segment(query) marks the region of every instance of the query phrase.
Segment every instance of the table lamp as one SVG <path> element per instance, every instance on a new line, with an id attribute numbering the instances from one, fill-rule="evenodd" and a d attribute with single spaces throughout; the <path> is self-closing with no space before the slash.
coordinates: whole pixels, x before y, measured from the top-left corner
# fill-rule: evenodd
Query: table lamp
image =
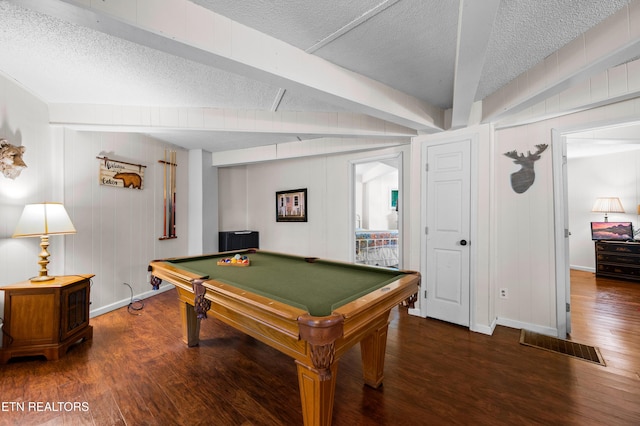
<path id="1" fill-rule="evenodd" d="M 603 197 L 601 198 L 597 198 L 592 208 L 592 212 L 599 212 L 605 214 L 604 218 L 604 222 L 608 222 L 608 218 L 607 214 L 611 212 L 618 213 L 625 213 L 619 198 L 617 197 Z"/>
<path id="2" fill-rule="evenodd" d="M 50 255 L 47 249 L 49 245 L 49 235 L 72 234 L 77 233 L 64 207 L 61 203 L 45 203 L 38 204 L 26 204 L 12 238 L 29 237 L 41 237 L 40 243 L 41 251 L 39 255 L 40 259 L 38 263 L 40 267 L 39 275 L 31 279 L 32 282 L 38 282 L 51 280 L 55 277 L 48 276 L 47 265 L 49 262 L 48 258 Z"/>

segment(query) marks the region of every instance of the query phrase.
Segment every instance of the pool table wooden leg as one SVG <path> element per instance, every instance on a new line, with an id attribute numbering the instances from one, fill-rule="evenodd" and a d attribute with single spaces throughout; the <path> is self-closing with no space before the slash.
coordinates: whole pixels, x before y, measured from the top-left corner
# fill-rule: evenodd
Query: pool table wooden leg
<path id="1" fill-rule="evenodd" d="M 367 336 L 360 342 L 361 348 L 361 355 L 363 366 L 364 380 L 366 384 L 374 388 L 378 387 L 382 384 L 383 378 L 386 347 L 388 328 L 388 323 L 379 328 Z"/>
<path id="2" fill-rule="evenodd" d="M 200 321 L 197 317 L 194 306 L 180 299 L 181 311 L 183 340 L 189 347 L 198 346 L 199 342 Z"/>
<path id="3" fill-rule="evenodd" d="M 305 426 L 331 426 L 333 409 L 338 362 L 334 361 L 330 366 L 330 374 L 315 369 L 296 361 L 297 367 L 300 393 L 302 405 L 303 417 Z"/>

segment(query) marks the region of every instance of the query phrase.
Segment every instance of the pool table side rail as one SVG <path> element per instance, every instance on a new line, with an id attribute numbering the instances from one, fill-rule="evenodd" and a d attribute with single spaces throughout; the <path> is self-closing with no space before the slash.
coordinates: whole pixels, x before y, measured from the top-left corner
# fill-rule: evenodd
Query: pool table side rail
<path id="1" fill-rule="evenodd" d="M 199 258 L 204 259 L 208 258 L 231 257 L 236 254 L 243 254 L 261 252 L 261 250 L 255 249 L 242 249 L 236 250 L 222 252 L 210 253 L 195 256 L 191 255 L 173 257 L 154 260 L 153 262 L 158 262 L 162 261 L 179 263 L 183 261 L 189 261 L 195 258 Z"/>
<path id="2" fill-rule="evenodd" d="M 215 280 L 207 280 L 203 282 L 204 287 L 208 290 L 207 295 L 218 294 L 227 296 L 253 306 L 261 310 L 266 311 L 279 316 L 288 321 L 296 321 L 302 315 L 306 314 L 307 311 L 261 295 L 226 283 Z"/>
<path id="3" fill-rule="evenodd" d="M 342 315 L 347 318 L 357 315 L 366 309 L 367 311 L 371 308 L 371 304 L 385 303 L 391 300 L 395 301 L 399 298 L 401 299 L 399 303 L 409 298 L 418 292 L 420 283 L 420 274 L 412 271 L 403 271 L 406 275 L 401 275 L 396 279 L 389 283 L 371 292 L 333 310 L 333 312 Z M 398 293 L 403 294 L 398 298 Z"/>
<path id="4" fill-rule="evenodd" d="M 268 309 L 264 309 L 263 305 L 244 299 L 239 299 L 230 294 L 207 289 L 206 298 L 211 301 L 211 309 L 209 313 L 219 320 L 267 344 L 296 359 L 306 359 L 308 355 L 305 342 L 300 339 L 299 329 L 297 319 L 293 320 Z"/>
<path id="5" fill-rule="evenodd" d="M 361 333 L 366 329 L 365 324 L 377 317 L 384 318 L 386 324 L 389 313 L 392 309 L 413 296 L 419 291 L 420 277 L 420 273 L 412 273 L 402 277 L 386 286 L 336 309 L 333 313 L 345 317 L 343 328 L 343 338 L 348 340 L 354 338 L 358 340 L 360 336 L 352 336 L 353 333 Z M 391 288 L 385 292 L 384 288 Z"/>
<path id="6" fill-rule="evenodd" d="M 317 316 L 318 319 L 331 317 L 337 314 L 347 319 L 369 309 L 372 303 L 384 303 L 391 299 L 397 299 L 397 292 L 403 292 L 402 302 L 418 292 L 419 280 L 419 273 L 406 271 L 406 274 L 380 288 L 341 306 L 333 310 L 331 314 L 326 316 Z M 204 286 L 209 290 L 234 296 L 236 298 L 255 305 L 290 320 L 297 320 L 302 315 L 308 315 L 308 311 L 287 304 L 235 286 L 213 279 L 203 281 Z M 417 284 L 411 288 L 412 281 L 417 280 Z"/>
<path id="7" fill-rule="evenodd" d="M 198 279 L 203 280 L 210 278 L 206 275 L 199 274 L 175 267 L 169 262 L 163 260 L 155 260 L 150 262 L 148 270 L 153 276 L 157 276 L 162 279 L 165 279 L 169 281 L 176 280 L 188 283 Z M 159 270 L 161 274 L 157 274 Z"/>

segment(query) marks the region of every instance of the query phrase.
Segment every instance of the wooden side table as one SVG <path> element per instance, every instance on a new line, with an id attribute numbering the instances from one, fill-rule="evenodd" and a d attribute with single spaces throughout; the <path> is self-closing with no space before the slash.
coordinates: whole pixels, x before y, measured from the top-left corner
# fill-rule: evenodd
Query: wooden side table
<path id="1" fill-rule="evenodd" d="M 3 344 L 0 350 L 0 363 L 4 364 L 14 357 L 43 355 L 49 360 L 55 360 L 64 355 L 70 346 L 79 341 L 91 339 L 93 334 L 92 328 L 89 324 L 90 280 L 94 275 L 59 276 L 47 282 L 34 282 L 26 281 L 1 287 L 5 294 L 4 319 L 2 330 Z"/>

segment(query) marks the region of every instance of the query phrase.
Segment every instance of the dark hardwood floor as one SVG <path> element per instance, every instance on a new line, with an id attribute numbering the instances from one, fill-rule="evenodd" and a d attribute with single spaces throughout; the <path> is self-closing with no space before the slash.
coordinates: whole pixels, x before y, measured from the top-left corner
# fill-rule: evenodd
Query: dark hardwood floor
<path id="1" fill-rule="evenodd" d="M 640 284 L 609 280 L 595 280 L 592 273 L 572 272 L 573 341 L 598 346 L 607 363 L 606 367 L 518 344 L 520 331 L 498 326 L 492 336 L 474 333 L 456 325 L 409 316 L 402 307 L 392 310 L 383 387 L 376 390 L 362 384 L 359 347 L 349 350 L 339 364 L 333 425 L 365 425 L 636 425 L 640 424 Z M 94 340 L 73 346 L 64 358 L 49 362 L 39 359 L 18 359 L 0 367 L 0 425 L 41 425 L 302 425 L 295 363 L 291 359 L 211 318 L 202 323 L 200 347 L 187 348 L 182 342 L 175 290 L 146 299 L 144 308 L 132 316 L 125 308 L 92 319 Z M 24 412 L 17 404 L 24 403 Z"/>

